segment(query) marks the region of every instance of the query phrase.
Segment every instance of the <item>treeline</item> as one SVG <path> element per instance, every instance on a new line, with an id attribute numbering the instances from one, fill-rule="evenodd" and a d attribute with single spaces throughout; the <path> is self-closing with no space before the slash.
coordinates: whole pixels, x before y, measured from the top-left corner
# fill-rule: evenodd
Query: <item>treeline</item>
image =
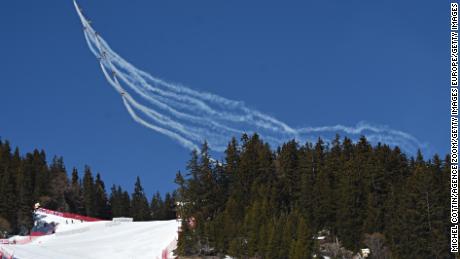
<path id="1" fill-rule="evenodd" d="M 239 258 L 310 258 L 314 255 L 326 255 L 332 258 L 349 258 L 361 248 L 371 247 L 371 258 L 449 258 L 449 207 L 450 157 L 441 158 L 436 155 L 427 161 L 419 151 L 415 158 L 408 157 L 397 147 L 393 148 L 382 144 L 372 146 L 363 136 L 356 144 L 347 138 L 341 139 L 337 136 L 329 145 L 320 139 L 315 143 L 300 145 L 294 141 L 287 142 L 274 151 L 256 135 L 251 136 L 243 135 L 240 144 L 233 138 L 225 151 L 225 159 L 222 163 L 211 159 L 206 143 L 200 152 L 193 151 L 185 175 L 179 172 L 176 176 L 179 204 L 178 211 L 183 219 L 176 252 L 180 255 L 229 255 Z M 318 235 L 326 235 L 330 242 L 319 240 Z"/>
<path id="2" fill-rule="evenodd" d="M 0 141 L 0 236 L 7 234 L 27 234 L 33 225 L 32 215 L 34 204 L 38 201 L 44 208 L 66 212 L 70 212 L 103 219 L 110 219 L 114 217 L 132 217 L 136 220 L 157 220 L 172 219 L 176 218 L 174 194 L 167 193 L 164 198 L 157 192 L 149 202 L 146 196 L 138 176 L 136 180 L 133 193 L 129 194 L 119 186 L 112 186 L 110 195 L 107 194 L 104 182 L 99 173 L 94 176 L 90 168 L 86 165 L 81 179 L 77 169 L 73 169 L 69 179 L 62 157 L 53 157 L 51 164 L 47 163 L 45 151 L 35 150 L 22 156 L 17 147 L 13 152 L 8 141 Z"/>

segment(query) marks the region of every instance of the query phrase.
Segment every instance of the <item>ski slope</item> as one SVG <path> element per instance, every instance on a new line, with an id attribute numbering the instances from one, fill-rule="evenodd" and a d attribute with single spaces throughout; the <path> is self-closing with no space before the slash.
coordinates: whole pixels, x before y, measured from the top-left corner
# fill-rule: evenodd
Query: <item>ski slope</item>
<path id="1" fill-rule="evenodd" d="M 152 258 L 152 259 L 159 258 L 173 258 L 171 252 L 174 248 L 179 224 L 177 220 L 163 221 L 137 222 L 115 222 L 109 221 L 87 222 L 82 222 L 75 220 L 73 225 L 71 220 L 60 216 L 38 213 L 47 223 L 54 222 L 59 223 L 55 234 L 39 237 L 26 244 L 20 245 L 0 245 L 1 249 L 19 259 L 48 259 L 52 258 L 67 259 L 86 258 L 90 259 L 117 258 L 129 259 Z"/>

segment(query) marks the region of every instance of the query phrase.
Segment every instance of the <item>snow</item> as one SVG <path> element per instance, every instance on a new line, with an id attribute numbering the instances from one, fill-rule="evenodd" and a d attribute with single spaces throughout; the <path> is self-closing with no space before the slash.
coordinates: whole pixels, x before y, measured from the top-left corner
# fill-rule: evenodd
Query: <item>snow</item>
<path id="1" fill-rule="evenodd" d="M 86 258 L 90 259 L 119 258 L 128 259 L 149 258 L 161 258 L 163 250 L 169 246 L 171 252 L 171 246 L 177 238 L 177 231 L 180 224 L 177 220 L 163 221 L 135 222 L 114 222 L 110 221 L 88 222 L 81 222 L 75 219 L 72 225 L 71 220 L 59 216 L 40 213 L 45 221 L 59 223 L 56 230 L 56 234 L 39 237 L 27 244 L 21 245 L 0 245 L 0 248 L 9 253 L 13 253 L 15 258 L 24 259 L 38 259 L 61 258 L 67 259 Z"/>

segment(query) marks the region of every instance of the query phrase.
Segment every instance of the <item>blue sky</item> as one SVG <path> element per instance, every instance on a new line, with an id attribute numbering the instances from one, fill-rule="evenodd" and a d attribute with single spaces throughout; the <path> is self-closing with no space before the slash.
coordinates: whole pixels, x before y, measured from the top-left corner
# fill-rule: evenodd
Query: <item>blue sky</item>
<path id="1" fill-rule="evenodd" d="M 161 78 L 232 99 L 244 101 L 248 105 L 296 127 L 342 124 L 352 126 L 361 121 L 382 125 L 407 132 L 429 145 L 429 152 L 445 155 L 449 147 L 449 1 L 353 1 L 346 3 L 342 1 L 151 1 L 80 0 L 80 4 L 97 29 L 116 51 L 136 66 Z M 46 149 L 48 156 L 63 155 L 69 171 L 74 165 L 81 170 L 88 163 L 94 171 L 101 173 L 108 186 L 115 182 L 130 190 L 138 174 L 149 195 L 158 190 L 163 192 L 172 190 L 175 172 L 184 168 L 190 152 L 171 139 L 136 124 L 125 110 L 118 95 L 103 78 L 97 63 L 85 44 L 80 23 L 70 1 L 48 1 L 17 0 L 3 2 L 0 11 L 0 73 L 2 81 L 0 88 L 0 135 L 25 152 L 35 148 Z"/>

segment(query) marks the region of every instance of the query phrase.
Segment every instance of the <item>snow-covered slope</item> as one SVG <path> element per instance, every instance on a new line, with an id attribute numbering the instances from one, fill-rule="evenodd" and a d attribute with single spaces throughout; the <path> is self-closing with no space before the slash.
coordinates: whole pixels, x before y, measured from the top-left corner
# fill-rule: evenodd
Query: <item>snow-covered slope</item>
<path id="1" fill-rule="evenodd" d="M 30 243 L 22 245 L 0 245 L 0 248 L 14 254 L 14 258 L 25 259 L 38 259 L 63 258 L 61 259 L 92 258 L 96 259 L 111 258 L 135 259 L 146 258 L 162 258 L 163 251 L 177 239 L 177 231 L 180 223 L 175 220 L 167 221 L 133 222 L 114 222 L 110 221 L 88 222 L 82 222 L 74 220 L 73 225 L 71 220 L 54 215 L 45 214 L 41 214 L 44 220 L 48 222 L 55 222 L 59 224 L 56 230 L 56 234 L 39 237 Z"/>

